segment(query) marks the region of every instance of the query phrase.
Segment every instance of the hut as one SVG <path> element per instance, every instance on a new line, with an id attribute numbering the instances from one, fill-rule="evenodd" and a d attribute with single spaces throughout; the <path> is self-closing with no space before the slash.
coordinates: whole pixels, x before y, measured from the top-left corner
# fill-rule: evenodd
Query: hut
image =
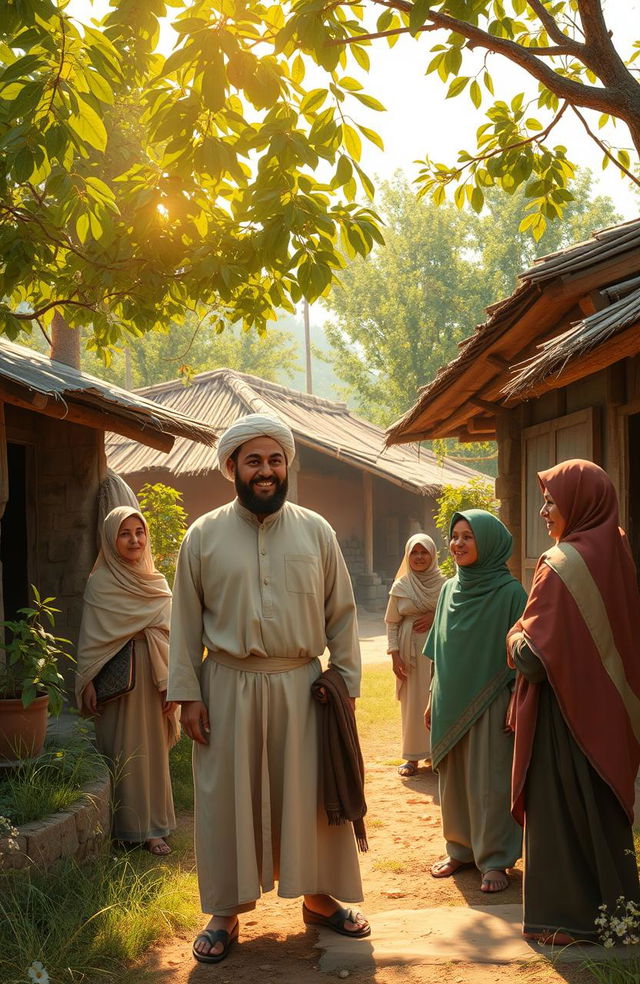
<path id="1" fill-rule="evenodd" d="M 536 260 L 532 268 L 521 273 L 514 294 L 488 308 L 488 319 L 461 346 L 457 358 L 439 370 L 434 380 L 421 391 L 415 405 L 389 429 L 387 440 L 392 445 L 434 437 L 455 436 L 462 440 L 497 439 L 499 451 L 496 493 L 501 502 L 501 516 L 512 531 L 518 547 L 513 559 L 515 571 L 529 587 L 533 568 L 548 539 L 537 514 L 541 504 L 536 472 L 573 456 L 591 459 L 606 469 L 619 492 L 622 525 L 627 529 L 636 562 L 640 568 L 640 219 L 594 233 L 589 240 Z"/>
<path id="2" fill-rule="evenodd" d="M 276 414 L 291 427 L 299 450 L 289 475 L 290 498 L 324 515 L 336 530 L 353 577 L 358 601 L 375 608 L 386 600 L 387 582 L 397 568 L 399 554 L 407 536 L 418 528 L 434 534 L 435 499 L 444 484 L 460 487 L 483 475 L 450 459 L 439 460 L 431 451 L 413 447 L 386 449 L 384 430 L 351 414 L 344 403 L 330 401 L 226 368 L 198 374 L 188 387 L 176 380 L 137 391 L 148 400 L 205 421 L 219 434 L 240 415 L 253 412 Z M 108 462 L 137 492 L 145 482 L 170 484 L 183 494 L 183 504 L 191 520 L 229 500 L 232 490 L 227 480 L 217 471 L 215 451 L 182 438 L 166 456 L 117 434 L 107 440 Z"/>
<path id="3" fill-rule="evenodd" d="M 116 432 L 137 445 L 144 444 L 160 455 L 169 452 L 176 438 L 212 446 L 216 434 L 206 425 L 41 354 L 3 339 L 0 343 L 0 500 L 1 618 L 10 619 L 30 601 L 30 585 L 36 585 L 42 595 L 53 596 L 60 611 L 55 633 L 77 642 L 84 587 L 97 554 L 98 491 L 107 474 L 105 431 Z"/>

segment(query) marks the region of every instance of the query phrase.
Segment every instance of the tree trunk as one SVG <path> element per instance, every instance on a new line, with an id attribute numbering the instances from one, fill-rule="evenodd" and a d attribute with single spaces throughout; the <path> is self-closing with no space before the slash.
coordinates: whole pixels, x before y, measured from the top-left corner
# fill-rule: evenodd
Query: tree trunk
<path id="1" fill-rule="evenodd" d="M 50 354 L 51 359 L 80 370 L 80 335 L 78 330 L 70 327 L 64 318 L 56 310 L 52 322 L 52 331 L 51 336 L 52 340 Z"/>

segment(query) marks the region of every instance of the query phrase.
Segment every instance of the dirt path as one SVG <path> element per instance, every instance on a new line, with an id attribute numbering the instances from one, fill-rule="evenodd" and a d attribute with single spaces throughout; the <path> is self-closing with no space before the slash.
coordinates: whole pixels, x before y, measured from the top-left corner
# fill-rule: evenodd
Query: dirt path
<path id="1" fill-rule="evenodd" d="M 492 897 L 480 892 L 480 875 L 475 869 L 462 872 L 454 879 L 435 880 L 429 874 L 429 866 L 443 854 L 436 777 L 425 767 L 412 779 L 399 779 L 394 762 L 399 724 L 382 728 L 369 735 L 366 743 L 369 852 L 361 858 L 366 898 L 363 910 L 369 914 L 397 908 L 423 908 L 428 916 L 429 907 L 491 904 Z M 299 901 L 281 900 L 272 892 L 260 901 L 255 912 L 241 918 L 240 944 L 225 962 L 210 967 L 195 964 L 191 956 L 191 937 L 176 938 L 147 956 L 142 969 L 152 972 L 153 984 L 203 984 L 210 981 L 232 984 L 317 984 L 327 976 L 317 970 L 319 951 L 314 948 L 316 933 L 302 925 Z M 590 984 L 595 978 L 572 964 L 554 969 L 545 959 L 534 963 L 501 965 L 457 963 L 386 967 L 371 971 L 351 971 L 347 977 L 356 984 L 508 984 L 553 984 L 564 981 L 570 984 Z M 513 872 L 510 889 L 495 897 L 495 903 L 520 902 L 522 875 L 520 867 Z M 190 832 L 191 818 L 182 816 L 181 827 Z M 393 685 L 389 679 L 389 697 L 392 701 Z"/>

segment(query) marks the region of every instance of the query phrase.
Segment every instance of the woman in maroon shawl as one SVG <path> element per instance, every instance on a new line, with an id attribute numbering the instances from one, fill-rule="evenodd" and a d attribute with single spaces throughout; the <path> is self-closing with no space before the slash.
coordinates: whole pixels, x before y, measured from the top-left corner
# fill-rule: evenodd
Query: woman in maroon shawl
<path id="1" fill-rule="evenodd" d="M 595 922 L 603 903 L 612 914 L 620 897 L 638 904 L 640 894 L 632 834 L 634 783 L 640 759 L 640 601 L 635 568 L 623 531 L 619 528 L 617 495 L 607 474 L 592 462 L 576 459 L 561 463 L 538 475 L 544 498 L 541 514 L 556 544 L 543 554 L 537 566 L 527 607 L 507 638 L 511 662 L 519 671 L 514 703 L 515 744 L 512 795 L 512 815 L 525 827 L 524 936 L 543 942 L 561 943 L 599 938 Z"/>

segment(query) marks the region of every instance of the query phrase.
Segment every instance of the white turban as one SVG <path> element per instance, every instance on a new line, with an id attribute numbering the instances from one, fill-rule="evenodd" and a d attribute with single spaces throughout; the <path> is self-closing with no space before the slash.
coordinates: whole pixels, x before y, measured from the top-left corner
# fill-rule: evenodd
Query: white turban
<path id="1" fill-rule="evenodd" d="M 268 436 L 277 442 L 283 448 L 289 466 L 295 457 L 295 445 L 292 431 L 285 423 L 276 418 L 262 414 L 255 413 L 238 418 L 220 437 L 217 448 L 218 466 L 223 475 L 230 480 L 233 480 L 227 469 L 227 462 L 235 450 L 243 444 L 257 437 Z"/>

